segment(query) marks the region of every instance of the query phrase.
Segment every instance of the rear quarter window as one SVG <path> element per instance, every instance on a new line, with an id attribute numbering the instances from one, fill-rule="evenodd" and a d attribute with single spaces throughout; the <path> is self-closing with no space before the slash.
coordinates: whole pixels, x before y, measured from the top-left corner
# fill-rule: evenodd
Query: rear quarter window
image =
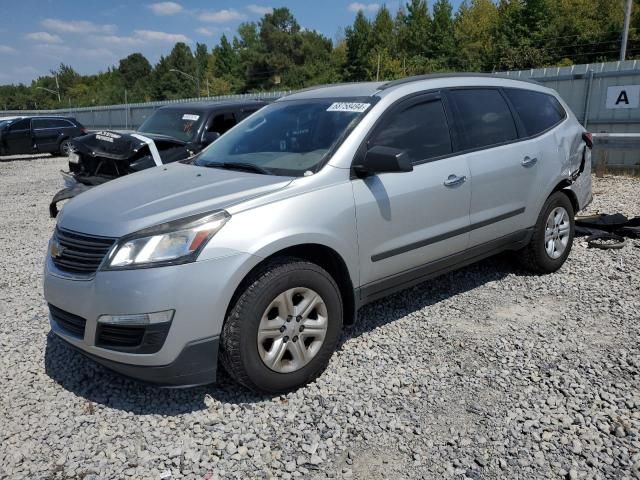
<path id="1" fill-rule="evenodd" d="M 535 136 L 553 127 L 561 122 L 566 116 L 566 112 L 556 98 L 551 95 L 539 92 L 517 89 L 504 89 L 506 94 L 523 124 L 527 136 Z"/>

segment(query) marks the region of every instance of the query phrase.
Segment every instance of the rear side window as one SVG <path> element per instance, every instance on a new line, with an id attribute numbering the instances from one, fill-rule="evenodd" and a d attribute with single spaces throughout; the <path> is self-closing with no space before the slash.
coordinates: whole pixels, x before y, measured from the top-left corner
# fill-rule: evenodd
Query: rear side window
<path id="1" fill-rule="evenodd" d="M 35 129 L 44 129 L 53 127 L 52 120 L 48 119 L 37 118 L 32 120 L 32 128 Z"/>
<path id="2" fill-rule="evenodd" d="M 72 123 L 67 120 L 63 119 L 52 119 L 50 120 L 52 128 L 67 128 L 75 126 Z"/>
<path id="3" fill-rule="evenodd" d="M 456 122 L 463 134 L 461 141 L 463 150 L 481 148 L 516 140 L 518 136 L 513 117 L 505 100 L 497 89 L 462 89 L 460 90 L 451 90 L 448 94 L 452 97 L 457 109 Z"/>
<path id="4" fill-rule="evenodd" d="M 566 113 L 556 98 L 550 95 L 544 93 L 518 89 L 504 89 L 505 93 L 513 105 L 525 128 L 527 136 L 533 136 L 541 133 L 551 128 L 561 122 L 566 115 Z"/>
<path id="5" fill-rule="evenodd" d="M 392 113 L 377 130 L 369 143 L 369 148 L 376 146 L 390 147 L 407 152 L 412 162 L 416 163 L 451 153 L 452 149 L 449 130 L 443 106 L 441 100 L 433 100 L 422 103 L 414 104 L 404 109 L 400 109 Z"/>

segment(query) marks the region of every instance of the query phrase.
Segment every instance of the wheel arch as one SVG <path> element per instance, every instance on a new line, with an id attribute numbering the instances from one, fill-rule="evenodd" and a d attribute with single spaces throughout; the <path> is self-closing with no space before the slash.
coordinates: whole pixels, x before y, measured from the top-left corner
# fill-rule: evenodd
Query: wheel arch
<path id="1" fill-rule="evenodd" d="M 265 257 L 246 274 L 236 288 L 226 309 L 225 319 L 238 298 L 255 275 L 268 264 L 275 259 L 285 257 L 293 257 L 308 261 L 321 267 L 329 273 L 338 285 L 343 301 L 343 321 L 347 326 L 354 323 L 356 316 L 356 302 L 354 286 L 346 263 L 340 254 L 332 248 L 325 245 L 314 243 L 304 243 L 283 248 Z"/>
<path id="2" fill-rule="evenodd" d="M 571 182 L 565 179 L 558 183 L 555 187 L 551 192 L 547 198 L 556 192 L 560 192 L 566 195 L 569 199 L 572 205 L 575 215 L 580 209 L 579 201 L 575 192 L 569 188 L 571 186 Z"/>

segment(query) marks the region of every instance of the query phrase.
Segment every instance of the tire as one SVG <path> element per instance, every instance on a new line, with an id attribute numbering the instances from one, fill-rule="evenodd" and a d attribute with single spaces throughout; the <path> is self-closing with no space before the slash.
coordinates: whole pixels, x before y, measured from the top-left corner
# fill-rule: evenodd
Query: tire
<path id="1" fill-rule="evenodd" d="M 538 218 L 529 244 L 519 252 L 519 259 L 523 267 L 535 273 L 543 274 L 555 272 L 563 265 L 571 251 L 575 230 L 574 212 L 572 204 L 568 196 L 561 192 L 554 192 L 546 201 L 542 208 Z M 557 220 L 561 218 L 561 215 L 565 215 L 564 220 L 561 224 L 557 224 Z M 554 227 L 549 229 L 547 227 L 552 225 Z M 566 235 L 561 234 L 566 231 Z"/>
<path id="2" fill-rule="evenodd" d="M 75 151 L 75 148 L 72 143 L 70 139 L 64 139 L 60 144 L 59 149 L 59 153 L 64 156 L 68 156 L 71 152 Z"/>
<path id="3" fill-rule="evenodd" d="M 258 393 L 276 394 L 290 391 L 314 381 L 325 369 L 339 341 L 343 322 L 343 308 L 342 299 L 338 286 L 330 274 L 317 265 L 298 258 L 286 257 L 268 263 L 249 278 L 240 288 L 240 292 L 234 299 L 222 330 L 220 346 L 220 360 L 225 369 L 237 382 Z M 300 310 L 304 308 L 305 304 L 312 305 L 306 314 Z"/>

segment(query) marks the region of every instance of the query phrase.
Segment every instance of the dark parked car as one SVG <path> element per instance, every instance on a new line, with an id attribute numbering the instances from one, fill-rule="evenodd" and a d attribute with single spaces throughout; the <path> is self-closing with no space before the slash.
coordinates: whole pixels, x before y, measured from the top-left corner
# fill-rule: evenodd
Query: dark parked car
<path id="1" fill-rule="evenodd" d="M 8 155 L 42 153 L 59 153 L 67 155 L 73 150 L 71 140 L 86 133 L 86 129 L 73 117 L 54 117 L 38 116 L 36 117 L 19 117 L 4 119 L 0 119 L 0 155 Z"/>
<path id="2" fill-rule="evenodd" d="M 136 132 L 106 131 L 95 132 L 77 139 L 73 143 L 74 151 L 69 156 L 69 173 L 63 172 L 66 187 L 55 195 L 50 205 L 50 213 L 53 218 L 57 215 L 57 202 L 71 198 L 92 187 L 131 173 L 192 157 L 244 119 L 266 105 L 266 102 L 250 100 L 229 102 L 204 102 L 170 105 L 155 110 L 143 123 Z"/>

